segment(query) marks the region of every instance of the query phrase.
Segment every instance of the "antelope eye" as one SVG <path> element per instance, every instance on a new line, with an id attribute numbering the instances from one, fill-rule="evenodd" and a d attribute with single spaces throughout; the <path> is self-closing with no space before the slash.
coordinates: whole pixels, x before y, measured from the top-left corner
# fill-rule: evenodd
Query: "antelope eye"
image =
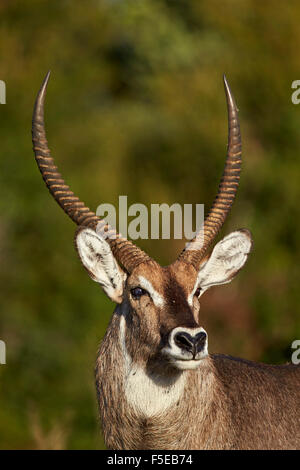
<path id="1" fill-rule="evenodd" d="M 140 287 L 136 287 L 130 290 L 131 294 L 134 299 L 138 299 L 142 296 L 147 294 L 147 291 L 143 289 Z"/>
<path id="2" fill-rule="evenodd" d="M 201 291 L 201 287 L 197 288 L 197 289 L 194 294 L 196 297 L 199 297 Z"/>

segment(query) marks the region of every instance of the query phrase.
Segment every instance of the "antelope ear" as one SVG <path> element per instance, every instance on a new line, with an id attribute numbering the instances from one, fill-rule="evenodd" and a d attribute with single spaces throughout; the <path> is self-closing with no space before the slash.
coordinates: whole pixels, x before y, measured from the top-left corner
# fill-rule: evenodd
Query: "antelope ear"
<path id="1" fill-rule="evenodd" d="M 122 303 L 124 286 L 126 278 L 126 274 L 119 266 L 113 255 L 110 247 L 106 240 L 97 234 L 94 230 L 87 228 L 80 228 L 75 235 L 75 245 L 82 263 L 88 272 L 89 276 L 95 281 L 99 283 L 109 298 L 117 303 Z"/>
<path id="2" fill-rule="evenodd" d="M 211 286 L 225 284 L 230 282 L 244 265 L 252 248 L 253 243 L 250 231 L 242 228 L 241 230 L 233 232 L 220 241 L 214 248 L 208 260 L 200 269 L 196 285 L 201 288 L 201 294 Z"/>

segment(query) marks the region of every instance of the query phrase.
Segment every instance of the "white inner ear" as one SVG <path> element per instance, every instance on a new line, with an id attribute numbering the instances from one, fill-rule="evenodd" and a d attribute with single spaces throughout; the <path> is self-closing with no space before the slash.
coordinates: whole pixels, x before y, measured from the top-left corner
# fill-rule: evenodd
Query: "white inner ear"
<path id="1" fill-rule="evenodd" d="M 100 284 L 110 299 L 118 303 L 122 302 L 123 287 L 126 278 L 126 274 L 121 269 L 115 259 L 108 243 L 92 229 L 86 228 L 78 232 L 75 241 L 80 258 L 84 266 L 92 279 Z"/>
<path id="2" fill-rule="evenodd" d="M 210 257 L 204 265 L 200 269 L 195 287 L 195 291 L 199 287 L 201 287 L 201 294 L 211 286 L 229 283 L 243 266 L 245 263 L 251 250 L 252 242 L 250 232 L 244 230 L 233 232 L 220 241 L 214 248 Z"/>

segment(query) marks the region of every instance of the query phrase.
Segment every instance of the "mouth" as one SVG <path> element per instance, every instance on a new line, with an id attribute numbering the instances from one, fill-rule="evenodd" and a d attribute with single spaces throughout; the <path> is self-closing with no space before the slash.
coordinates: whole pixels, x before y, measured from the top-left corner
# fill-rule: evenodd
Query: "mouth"
<path id="1" fill-rule="evenodd" d="M 164 355 L 167 359 L 169 363 L 173 365 L 176 369 L 183 370 L 194 369 L 198 368 L 204 359 L 208 356 L 208 352 L 206 348 L 200 352 L 194 358 L 190 353 L 189 355 L 175 354 L 168 348 L 167 348 L 162 351 Z"/>
<path id="2" fill-rule="evenodd" d="M 200 365 L 203 359 L 199 359 L 199 360 L 194 359 L 192 360 L 176 360 L 171 362 L 173 366 L 180 370 L 188 370 L 197 369 Z"/>

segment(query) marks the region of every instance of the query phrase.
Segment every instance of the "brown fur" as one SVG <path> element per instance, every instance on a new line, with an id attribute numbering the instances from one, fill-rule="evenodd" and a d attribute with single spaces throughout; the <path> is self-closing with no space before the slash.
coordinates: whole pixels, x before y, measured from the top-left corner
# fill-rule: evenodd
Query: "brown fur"
<path id="1" fill-rule="evenodd" d="M 163 269 L 155 264 L 140 265 L 129 278 L 124 302 L 116 310 L 100 347 L 95 370 L 100 414 L 106 445 L 112 449 L 300 449 L 300 421 L 299 417 L 300 403 L 300 368 L 294 365 L 276 366 L 261 364 L 222 355 L 211 355 L 204 359 L 198 369 L 180 371 L 171 367 L 159 353 L 163 335 L 179 325 L 198 326 L 199 304 L 196 300 L 192 309 L 185 299 L 195 283 L 196 270 L 183 263 Z M 126 348 L 133 363 L 140 366 L 153 381 L 157 380 L 162 384 L 175 381 L 183 374 L 186 379 L 183 393 L 175 404 L 162 412 L 152 416 L 147 416 L 135 409 L 127 400 L 125 390 L 127 378 L 125 360 L 120 338 L 120 323 L 122 315 L 126 322 Z M 163 295 L 166 303 L 163 309 L 156 308 L 146 295 L 142 300 L 142 305 L 135 309 L 128 292 L 137 282 L 140 273 L 150 279 L 155 289 Z"/>

